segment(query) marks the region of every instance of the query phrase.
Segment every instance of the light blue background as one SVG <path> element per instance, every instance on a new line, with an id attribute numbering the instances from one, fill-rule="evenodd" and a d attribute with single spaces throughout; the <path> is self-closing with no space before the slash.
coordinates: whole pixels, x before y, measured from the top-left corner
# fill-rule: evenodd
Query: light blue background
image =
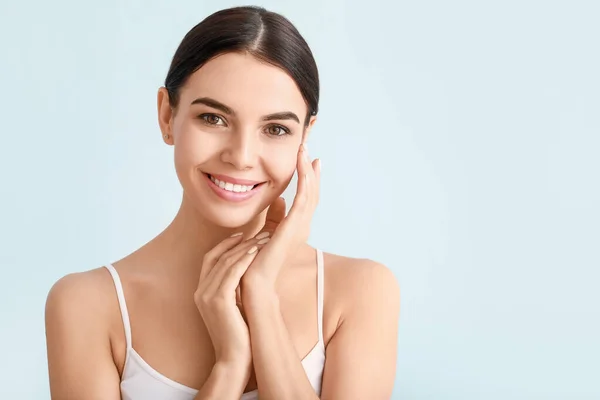
<path id="1" fill-rule="evenodd" d="M 309 143 L 311 156 L 323 159 L 322 195 L 310 243 L 330 252 L 375 259 L 392 268 L 402 287 L 402 303 L 395 399 L 501 400 L 512 399 L 600 399 L 600 75 L 600 4 L 596 1 L 367 1 L 299 1 L 268 1 L 261 4 L 292 19 L 312 47 L 320 69 L 322 90 L 319 119 Z M 154 100 L 179 41 L 191 27 L 215 10 L 241 4 L 225 1 L 133 1 L 83 2 L 63 1 L 2 1 L 0 8 L 1 85 L 0 195 L 0 347 L 0 399 L 49 399 L 43 315 L 46 295 L 53 282 L 68 272 L 92 269 L 130 253 L 162 230 L 174 216 L 182 194 L 173 169 L 172 150 L 160 141 Z"/>

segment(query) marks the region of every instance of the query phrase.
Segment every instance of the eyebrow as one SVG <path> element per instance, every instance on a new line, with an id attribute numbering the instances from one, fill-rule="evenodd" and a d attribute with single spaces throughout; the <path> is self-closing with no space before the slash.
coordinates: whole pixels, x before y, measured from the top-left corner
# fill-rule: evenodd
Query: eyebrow
<path id="1" fill-rule="evenodd" d="M 228 115 L 232 116 L 236 115 L 235 111 L 226 105 L 212 98 L 208 97 L 200 97 L 202 98 L 197 98 L 191 102 L 191 105 L 199 104 L 203 104 L 209 107 L 219 110 Z M 279 112 L 266 115 L 262 117 L 262 121 L 283 120 L 294 120 L 298 123 L 300 123 L 298 116 L 294 113 L 290 111 L 286 111 L 282 112 Z"/>

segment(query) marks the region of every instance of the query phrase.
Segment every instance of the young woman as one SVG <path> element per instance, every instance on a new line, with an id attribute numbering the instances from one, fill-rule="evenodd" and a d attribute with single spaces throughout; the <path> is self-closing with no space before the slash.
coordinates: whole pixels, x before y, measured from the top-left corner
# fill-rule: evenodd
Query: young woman
<path id="1" fill-rule="evenodd" d="M 239 399 L 383 399 L 391 396 L 395 374 L 399 289 L 393 274 L 378 262 L 324 253 L 307 245 L 311 217 L 318 203 L 320 160 L 311 161 L 304 144 L 315 122 L 318 107 L 319 83 L 317 68 L 310 49 L 293 25 L 281 15 L 255 7 L 238 7 L 214 13 L 187 33 L 175 54 L 164 85 L 158 91 L 158 119 L 164 143 L 174 147 L 175 168 L 184 192 L 181 207 L 171 224 L 154 239 L 121 260 L 93 270 L 64 276 L 51 288 L 45 309 L 50 385 L 52 399 L 132 399 L 136 400 Z M 298 191 L 288 214 L 281 194 L 298 171 Z"/>

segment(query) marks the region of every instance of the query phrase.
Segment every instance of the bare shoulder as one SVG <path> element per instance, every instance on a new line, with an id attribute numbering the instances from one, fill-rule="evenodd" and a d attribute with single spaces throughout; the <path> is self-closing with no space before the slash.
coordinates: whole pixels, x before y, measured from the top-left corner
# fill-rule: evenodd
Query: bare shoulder
<path id="1" fill-rule="evenodd" d="M 370 259 L 348 257 L 336 254 L 329 253 L 325 253 L 326 260 L 325 263 L 330 274 L 334 274 L 336 278 L 343 279 L 345 283 L 355 282 L 360 284 L 365 279 L 391 279 L 396 283 L 398 283 L 393 273 L 388 267 L 381 263 Z"/>
<path id="2" fill-rule="evenodd" d="M 64 276 L 54 283 L 49 292 L 46 301 L 46 321 L 54 321 L 64 323 L 70 320 L 95 324 L 105 321 L 109 318 L 115 292 L 112 280 L 108 272 L 104 267 L 101 267 L 83 272 L 72 273 Z"/>
<path id="3" fill-rule="evenodd" d="M 46 299 L 45 316 L 46 337 L 51 398 L 92 398 L 115 399 L 119 398 L 119 373 L 112 355 L 110 331 L 112 310 L 114 305 L 115 292 L 109 272 L 104 267 L 88 271 L 68 274 L 53 284 Z"/>
<path id="4" fill-rule="evenodd" d="M 330 253 L 326 253 L 324 257 L 326 268 L 326 283 L 328 291 L 340 308 L 342 318 L 351 312 L 366 308 L 386 306 L 390 306 L 394 309 L 399 308 L 400 292 L 399 283 L 392 270 L 382 263 L 369 259 L 347 257 Z"/>
<path id="5" fill-rule="evenodd" d="M 325 265 L 325 279 L 328 290 L 324 299 L 335 302 L 339 317 L 335 331 L 326 345 L 326 362 L 322 385 L 321 398 L 374 399 L 389 399 L 392 394 L 396 370 L 397 349 L 400 308 L 400 291 L 398 282 L 392 271 L 382 263 L 367 259 L 360 259 L 328 254 L 324 257 Z"/>

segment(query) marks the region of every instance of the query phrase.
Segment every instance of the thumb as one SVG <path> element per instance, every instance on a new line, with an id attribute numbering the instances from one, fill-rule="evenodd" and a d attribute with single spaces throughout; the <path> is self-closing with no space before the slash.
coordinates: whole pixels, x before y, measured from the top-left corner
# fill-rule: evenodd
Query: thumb
<path id="1" fill-rule="evenodd" d="M 267 213 L 264 230 L 268 231 L 273 232 L 285 217 L 286 207 L 285 199 L 282 197 L 278 197 L 270 206 Z"/>

